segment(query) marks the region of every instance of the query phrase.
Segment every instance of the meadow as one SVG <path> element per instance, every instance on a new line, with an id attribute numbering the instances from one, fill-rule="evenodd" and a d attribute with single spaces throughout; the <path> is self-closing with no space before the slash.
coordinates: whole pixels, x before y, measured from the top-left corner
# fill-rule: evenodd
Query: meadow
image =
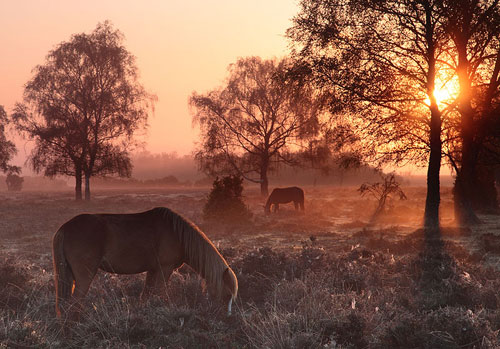
<path id="1" fill-rule="evenodd" d="M 201 215 L 210 188 L 95 190 L 91 202 L 75 202 L 71 191 L 0 193 L 0 347 L 79 348 L 401 348 L 499 348 L 500 310 L 500 219 L 499 215 L 480 215 L 483 224 L 469 230 L 454 226 L 451 188 L 442 188 L 441 217 L 442 228 L 440 236 L 427 237 L 421 229 L 425 196 L 425 187 L 403 187 L 408 200 L 392 200 L 376 225 L 367 225 L 376 206 L 375 200 L 360 196 L 355 187 L 304 187 L 306 193 L 305 212 L 295 212 L 293 204 L 281 205 L 279 213 L 264 215 L 263 200 L 255 188 L 245 188 L 244 199 L 253 215 L 250 222 L 204 222 Z M 239 296 L 232 316 L 226 317 L 225 305 L 207 296 L 201 279 L 186 265 L 172 274 L 168 287 L 169 300 L 152 299 L 145 303 L 138 301 L 145 275 L 117 275 L 99 272 L 91 286 L 80 322 L 73 325 L 71 336 L 63 337 L 55 315 L 51 239 L 58 226 L 79 213 L 125 213 L 142 211 L 158 206 L 170 207 L 198 224 L 226 258 L 239 279 Z"/>

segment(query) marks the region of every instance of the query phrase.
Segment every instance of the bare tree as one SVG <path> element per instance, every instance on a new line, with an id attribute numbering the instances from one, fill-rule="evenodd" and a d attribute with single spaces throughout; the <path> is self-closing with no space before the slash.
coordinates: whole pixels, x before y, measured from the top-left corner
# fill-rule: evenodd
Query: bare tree
<path id="1" fill-rule="evenodd" d="M 193 93 L 189 100 L 189 104 L 194 110 L 193 121 L 201 126 L 202 141 L 196 153 L 196 158 L 205 172 L 214 175 L 233 174 L 242 176 L 249 181 L 260 183 L 261 194 L 266 196 L 268 192 L 268 173 L 276 163 L 283 162 L 291 164 L 297 163 L 297 158 L 293 156 L 293 152 L 302 148 L 303 143 L 319 133 L 321 125 L 320 118 L 323 108 L 323 101 L 314 88 L 299 79 L 287 79 L 287 73 L 289 66 L 288 60 L 264 60 L 257 57 L 241 58 L 229 67 L 229 77 L 224 86 L 204 94 Z"/>
<path id="2" fill-rule="evenodd" d="M 76 180 L 76 200 L 81 199 L 82 176 L 85 178 L 85 199 L 90 200 L 90 180 L 92 176 L 116 173 L 121 176 L 130 176 L 131 166 L 128 152 L 135 143 L 133 136 L 135 132 L 145 127 L 149 110 L 153 105 L 155 97 L 147 93 L 138 81 L 138 74 L 134 56 L 123 46 L 123 35 L 108 22 L 98 25 L 93 32 L 73 35 L 70 41 L 60 43 L 54 50 L 50 51 L 44 64 L 36 67 L 34 76 L 25 86 L 23 104 L 17 104 L 13 119 L 18 129 L 36 141 L 36 145 L 29 159 L 34 171 L 44 171 L 45 176 L 65 175 L 74 176 Z"/>
<path id="3" fill-rule="evenodd" d="M 384 211 L 387 201 L 387 200 L 394 196 L 398 196 L 400 200 L 406 200 L 407 198 L 404 192 L 397 181 L 394 173 L 391 173 L 387 175 L 382 175 L 383 182 L 369 183 L 363 183 L 358 190 L 362 196 L 369 195 L 373 197 L 377 200 L 377 207 L 375 211 L 370 220 L 369 224 L 373 224 Z"/>

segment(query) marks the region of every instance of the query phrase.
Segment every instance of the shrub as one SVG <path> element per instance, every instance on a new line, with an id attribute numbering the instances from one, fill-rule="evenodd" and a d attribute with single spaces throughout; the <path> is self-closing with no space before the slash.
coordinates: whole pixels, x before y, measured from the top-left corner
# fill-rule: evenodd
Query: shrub
<path id="1" fill-rule="evenodd" d="M 214 180 L 212 189 L 208 196 L 208 200 L 203 210 L 203 215 L 205 220 L 212 221 L 223 219 L 227 222 L 244 221 L 248 220 L 252 215 L 243 201 L 242 196 L 243 187 L 242 184 L 243 179 L 238 176 L 226 176 L 220 179 L 218 177 Z"/>
<path id="2" fill-rule="evenodd" d="M 391 173 L 387 175 L 382 175 L 383 182 L 371 183 L 373 184 L 367 183 L 362 184 L 358 190 L 360 192 L 361 196 L 370 195 L 377 199 L 378 202 L 377 207 L 369 223 L 374 223 L 385 210 L 386 203 L 389 198 L 395 196 L 399 196 L 400 200 L 406 200 L 407 198 L 405 194 L 401 188 L 399 183 L 396 181 L 396 177 L 394 173 Z"/>
<path id="3" fill-rule="evenodd" d="M 23 186 L 24 178 L 14 173 L 9 173 L 6 178 L 6 183 L 8 191 L 21 191 Z"/>

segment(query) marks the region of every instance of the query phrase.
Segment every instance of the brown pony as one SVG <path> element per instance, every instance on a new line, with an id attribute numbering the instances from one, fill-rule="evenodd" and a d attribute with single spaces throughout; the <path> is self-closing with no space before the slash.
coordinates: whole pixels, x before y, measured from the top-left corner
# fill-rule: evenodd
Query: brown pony
<path id="1" fill-rule="evenodd" d="M 238 281 L 233 271 L 206 235 L 193 223 L 168 208 L 160 207 L 145 212 L 133 214 L 84 214 L 76 216 L 61 226 L 53 238 L 53 255 L 55 274 L 56 298 L 56 310 L 58 317 L 62 316 L 62 303 L 72 297 L 76 309 L 73 314 L 77 317 L 83 300 L 98 269 L 119 274 L 131 274 L 147 272 L 146 279 L 141 300 L 153 293 L 164 297 L 166 283 L 173 271 L 184 263 L 188 264 L 204 278 L 210 288 L 218 296 L 229 297 L 228 314 L 231 314 L 231 306 L 237 295 Z"/>
<path id="2" fill-rule="evenodd" d="M 297 187 L 288 187 L 284 188 L 275 188 L 269 196 L 264 209 L 266 213 L 271 213 L 271 206 L 274 205 L 274 212 L 279 211 L 279 204 L 289 203 L 293 201 L 296 211 L 299 207 L 303 212 L 304 208 L 304 192 L 301 188 Z"/>

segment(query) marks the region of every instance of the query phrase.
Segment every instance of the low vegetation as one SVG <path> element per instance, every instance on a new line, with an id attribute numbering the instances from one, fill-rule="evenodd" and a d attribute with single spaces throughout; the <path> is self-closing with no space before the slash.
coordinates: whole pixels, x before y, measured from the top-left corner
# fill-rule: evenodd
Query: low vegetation
<path id="1" fill-rule="evenodd" d="M 207 221 L 217 221 L 217 220 L 225 222 L 247 222 L 251 216 L 251 214 L 243 200 L 243 184 L 242 186 L 243 178 L 236 176 L 223 176 L 225 177 L 215 179 L 206 203 L 203 209 L 203 218 Z"/>
<path id="2" fill-rule="evenodd" d="M 406 200 L 407 198 L 404 192 L 401 188 L 400 183 L 397 182 L 394 172 L 386 175 L 381 175 L 382 182 L 368 183 L 364 183 L 360 186 L 358 190 L 361 196 L 371 196 L 377 200 L 378 202 L 377 206 L 370 220 L 371 224 L 376 222 L 379 217 L 386 209 L 386 205 L 389 199 L 392 199 L 394 196 L 399 197 L 400 200 Z"/>
<path id="3" fill-rule="evenodd" d="M 24 178 L 23 178 L 15 173 L 9 173 L 6 178 L 6 180 L 7 190 L 12 191 L 21 191 L 23 186 Z"/>
<path id="4" fill-rule="evenodd" d="M 359 198 L 354 189 L 306 188 L 307 211 L 305 215 L 296 215 L 293 206 L 284 208 L 276 215 L 266 216 L 261 213 L 262 199 L 257 190 L 247 190 L 246 202 L 254 215 L 249 223 L 233 226 L 231 231 L 219 226 L 200 224 L 236 272 L 240 285 L 239 297 L 232 316 L 227 318 L 224 305 L 204 294 L 202 280 L 185 265 L 171 276 L 168 303 L 154 298 L 143 304 L 138 300 L 145 275 L 121 276 L 105 273 L 98 273 L 86 300 L 87 304 L 80 323 L 73 325 L 71 336 L 63 337 L 55 317 L 50 244 L 51 233 L 66 219 L 79 212 L 135 212 L 155 206 L 167 206 L 185 214 L 196 222 L 201 222 L 207 193 L 191 191 L 120 192 L 96 192 L 94 203 L 73 202 L 71 193 L 50 197 L 44 194 L 26 193 L 21 201 L 13 194 L 5 194 L 0 208 L 5 215 L 0 231 L 0 284 L 5 286 L 0 291 L 0 347 L 109 347 L 132 348 L 150 347 L 295 348 L 494 348 L 499 346 L 498 333 L 500 326 L 500 270 L 497 263 L 500 258 L 500 227 L 497 216 L 483 216 L 485 223 L 479 230 L 459 229 L 446 223 L 439 238 L 428 240 L 423 231 L 417 229 L 421 218 L 421 205 L 424 189 L 404 188 L 409 200 L 397 202 L 381 217 L 393 223 L 364 228 L 378 202 Z M 451 190 L 443 194 L 443 221 L 448 223 L 451 213 Z M 30 212 L 30 220 L 20 218 Z"/>

